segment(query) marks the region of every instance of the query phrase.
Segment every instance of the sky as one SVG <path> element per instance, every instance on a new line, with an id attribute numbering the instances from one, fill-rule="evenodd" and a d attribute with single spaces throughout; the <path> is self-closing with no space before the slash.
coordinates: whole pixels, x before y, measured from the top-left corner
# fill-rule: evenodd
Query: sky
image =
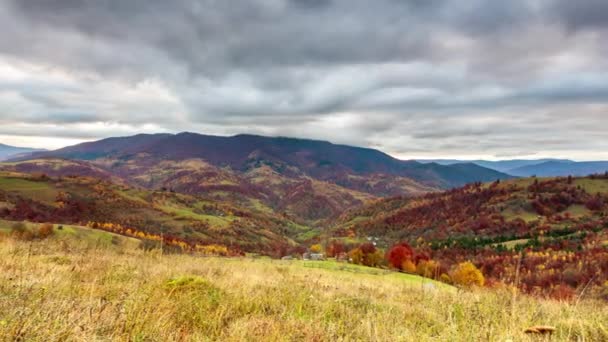
<path id="1" fill-rule="evenodd" d="M 172 0 L 0 0 L 0 143 L 52 149 L 85 141 L 144 133 L 191 131 L 204 134 L 229 135 L 241 133 L 321 139 L 338 143 L 376 148 L 402 159 L 425 158 L 497 159 L 563 157 L 579 160 L 608 160 L 608 0 L 459 0 Z"/>

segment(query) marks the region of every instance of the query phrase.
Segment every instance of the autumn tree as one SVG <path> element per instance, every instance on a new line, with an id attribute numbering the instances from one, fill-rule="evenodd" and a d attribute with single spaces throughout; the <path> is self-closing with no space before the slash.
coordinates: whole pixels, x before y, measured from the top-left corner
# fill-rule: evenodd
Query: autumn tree
<path id="1" fill-rule="evenodd" d="M 467 287 L 476 286 L 483 286 L 485 282 L 485 279 L 481 271 L 472 263 L 467 261 L 459 264 L 455 267 L 451 274 L 451 279 L 454 284 L 463 286 Z"/>
<path id="2" fill-rule="evenodd" d="M 320 253 L 323 249 L 323 247 L 319 244 L 315 244 L 310 247 L 310 251 L 313 253 Z"/>
<path id="3" fill-rule="evenodd" d="M 326 249 L 326 253 L 328 257 L 338 257 L 343 253 L 345 252 L 345 247 L 343 243 L 337 240 L 333 240 L 327 245 Z"/>
<path id="4" fill-rule="evenodd" d="M 350 258 L 353 263 L 373 267 L 380 266 L 384 258 L 382 251 L 378 250 L 372 243 L 365 243 L 354 249 L 348 254 Z"/>
<path id="5" fill-rule="evenodd" d="M 414 255 L 413 249 L 407 243 L 403 242 L 392 247 L 387 255 L 387 260 L 390 266 L 399 270 L 403 270 L 403 266 L 406 261 L 411 261 Z"/>

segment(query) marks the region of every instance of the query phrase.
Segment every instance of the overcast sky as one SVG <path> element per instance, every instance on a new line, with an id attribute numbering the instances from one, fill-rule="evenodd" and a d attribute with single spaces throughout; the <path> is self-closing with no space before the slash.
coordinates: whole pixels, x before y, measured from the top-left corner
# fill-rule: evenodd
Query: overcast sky
<path id="1" fill-rule="evenodd" d="M 87 140 L 147 132 L 193 132 L 224 135 L 248 133 L 302 137 L 376 148 L 401 158 L 438 157 L 466 158 L 567 157 L 581 160 L 608 159 L 608 0 L 511 0 L 507 1 L 373 0 L 0 0 L 0 143 L 54 148 Z"/>

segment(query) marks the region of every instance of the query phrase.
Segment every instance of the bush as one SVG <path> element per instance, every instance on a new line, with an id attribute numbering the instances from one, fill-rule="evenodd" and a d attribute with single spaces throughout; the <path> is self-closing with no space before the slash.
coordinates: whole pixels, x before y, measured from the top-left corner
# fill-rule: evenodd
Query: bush
<path id="1" fill-rule="evenodd" d="M 44 239 L 54 234 L 54 228 L 53 224 L 47 223 L 45 223 L 41 225 L 38 230 L 38 238 L 43 239 Z"/>
<path id="2" fill-rule="evenodd" d="M 415 273 L 416 271 L 416 266 L 410 259 L 406 260 L 402 263 L 401 270 L 408 273 Z"/>
<path id="3" fill-rule="evenodd" d="M 33 239 L 34 237 L 32 233 L 23 222 L 16 222 L 18 223 L 14 223 L 11 227 L 11 236 L 16 239 L 28 241 Z"/>
<path id="4" fill-rule="evenodd" d="M 447 284 L 451 284 L 452 282 L 452 281 L 449 275 L 445 273 L 442 273 L 439 279 L 442 282 Z"/>
<path id="5" fill-rule="evenodd" d="M 313 253 L 321 253 L 323 249 L 321 245 L 319 244 L 315 244 L 310 247 L 310 251 Z"/>
<path id="6" fill-rule="evenodd" d="M 416 273 L 420 275 L 421 276 L 428 278 L 435 278 L 437 275 L 439 269 L 439 265 L 436 261 L 430 260 L 426 261 L 420 261 L 417 266 L 416 269 Z"/>
<path id="7" fill-rule="evenodd" d="M 459 264 L 458 264 L 452 272 L 451 277 L 452 281 L 455 285 L 459 285 L 467 287 L 478 286 L 483 286 L 485 282 L 485 279 L 482 273 L 475 265 L 470 262 L 464 262 Z"/>
<path id="8" fill-rule="evenodd" d="M 25 223 L 21 222 L 17 222 L 12 225 L 11 230 L 11 237 L 21 240 L 28 241 L 36 239 L 44 239 L 50 237 L 54 232 L 53 225 L 49 223 L 42 224 L 38 228 L 32 229 L 28 228 Z"/>
<path id="9" fill-rule="evenodd" d="M 576 295 L 576 291 L 571 287 L 565 284 L 560 284 L 554 287 L 553 287 L 550 293 L 550 296 L 555 299 L 567 301 L 573 299 Z"/>

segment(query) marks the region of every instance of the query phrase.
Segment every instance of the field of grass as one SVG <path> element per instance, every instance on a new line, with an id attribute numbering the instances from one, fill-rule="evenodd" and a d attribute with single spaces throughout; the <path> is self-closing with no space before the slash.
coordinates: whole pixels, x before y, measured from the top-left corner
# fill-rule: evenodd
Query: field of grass
<path id="1" fill-rule="evenodd" d="M 102 230 L 98 230 L 86 227 L 71 225 L 62 225 L 54 224 L 54 231 L 52 239 L 56 241 L 76 240 L 89 245 L 103 247 L 113 246 L 118 246 L 122 248 L 133 249 L 137 248 L 140 244 L 140 240 L 133 238 L 108 232 Z M 16 222 L 0 220 L 0 233 L 8 234 L 11 230 L 12 225 Z M 33 223 L 25 223 L 27 228 L 36 228 L 41 224 Z"/>
<path id="2" fill-rule="evenodd" d="M 216 228 L 225 228 L 229 226 L 230 222 L 234 220 L 234 216 L 227 216 L 223 217 L 204 214 L 200 214 L 193 212 L 190 208 L 174 206 L 170 204 L 164 205 L 156 205 L 156 209 L 157 208 L 164 212 L 168 214 L 173 215 L 176 220 L 190 219 L 194 219 L 202 221 L 207 221 L 211 227 Z"/>
<path id="3" fill-rule="evenodd" d="M 501 213 L 507 221 L 508 220 L 513 220 L 518 218 L 523 220 L 528 223 L 539 219 L 539 217 L 537 213 L 531 212 L 521 208 L 508 208 L 502 212 Z"/>
<path id="4" fill-rule="evenodd" d="M 608 339 L 608 307 L 595 302 L 565 303 L 512 295 L 509 291 L 489 290 L 461 291 L 448 286 L 423 286 L 423 280 L 414 276 L 372 272 L 363 267 L 324 262 L 282 261 L 245 258 L 236 259 L 204 258 L 185 255 L 165 255 L 122 246 L 92 246 L 79 239 L 64 239 L 60 244 L 55 237 L 41 242 L 27 243 L 4 238 L 0 242 L 0 336 L 5 340 L 44 341 L 74 340 L 79 341 L 121 340 L 126 341 L 496 341 L 539 341 L 523 333 L 531 325 L 546 324 L 556 326 L 553 341 L 604 341 Z"/>
<path id="5" fill-rule="evenodd" d="M 516 239 L 518 240 L 513 240 L 495 244 L 496 245 L 501 245 L 508 249 L 512 249 L 516 247 L 518 245 L 524 245 L 531 239 Z"/>
<path id="6" fill-rule="evenodd" d="M 591 194 L 601 193 L 605 194 L 608 193 L 608 180 L 604 179 L 595 179 L 583 178 L 579 178 L 574 180 L 574 184 L 583 188 L 587 192 Z"/>
<path id="7" fill-rule="evenodd" d="M 590 215 L 593 213 L 583 205 L 572 205 L 566 209 L 563 213 L 569 213 L 571 217 L 578 218 Z"/>
<path id="8" fill-rule="evenodd" d="M 38 182 L 25 179 L 2 176 L 0 176 L 0 189 L 9 192 L 13 192 L 25 195 L 32 198 L 45 203 L 53 203 L 58 193 L 58 191 L 52 187 L 46 182 Z"/>

